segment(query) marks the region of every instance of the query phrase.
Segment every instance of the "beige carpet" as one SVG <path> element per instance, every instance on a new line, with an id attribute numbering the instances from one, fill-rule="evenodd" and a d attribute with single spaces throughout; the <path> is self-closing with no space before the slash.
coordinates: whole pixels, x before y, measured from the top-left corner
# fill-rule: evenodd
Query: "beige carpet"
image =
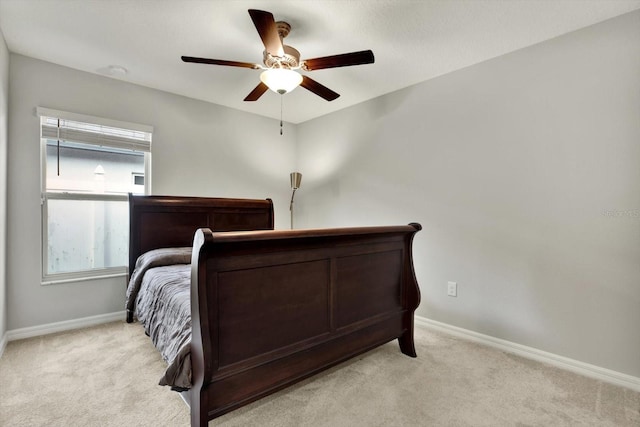
<path id="1" fill-rule="evenodd" d="M 640 393 L 586 378 L 420 327 L 416 332 L 418 359 L 411 359 L 401 354 L 395 341 L 294 386 L 212 421 L 210 426 L 368 426 L 640 426 Z M 0 362 L 0 426 L 189 426 L 188 409 L 176 392 L 156 385 L 164 364 L 139 325 L 118 322 L 91 328 L 9 343 Z"/>

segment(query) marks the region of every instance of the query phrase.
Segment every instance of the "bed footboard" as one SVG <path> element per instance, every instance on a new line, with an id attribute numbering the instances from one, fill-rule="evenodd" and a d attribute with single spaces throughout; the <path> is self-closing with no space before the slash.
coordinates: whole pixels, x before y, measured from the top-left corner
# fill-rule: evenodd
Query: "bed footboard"
<path id="1" fill-rule="evenodd" d="M 192 426 L 206 426 L 209 420 L 242 406 L 391 340 L 398 339 L 401 351 L 412 357 L 416 356 L 413 338 L 413 318 L 420 301 L 420 293 L 413 269 L 412 240 L 420 225 L 414 223 L 406 226 L 284 231 L 261 231 L 214 233 L 209 229 L 199 229 L 194 238 L 191 284 L 193 386 L 190 392 Z"/>

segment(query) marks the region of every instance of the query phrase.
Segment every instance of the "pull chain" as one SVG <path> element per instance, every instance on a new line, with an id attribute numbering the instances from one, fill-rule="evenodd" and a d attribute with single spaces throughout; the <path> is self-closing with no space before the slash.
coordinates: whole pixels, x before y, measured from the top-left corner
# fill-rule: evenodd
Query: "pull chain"
<path id="1" fill-rule="evenodd" d="M 281 100 L 280 123 L 280 135 L 283 135 L 283 119 L 282 121 L 283 113 L 283 95 L 281 95 Z"/>
<path id="2" fill-rule="evenodd" d="M 57 176 L 60 176 L 60 120 L 58 117 L 57 122 Z"/>

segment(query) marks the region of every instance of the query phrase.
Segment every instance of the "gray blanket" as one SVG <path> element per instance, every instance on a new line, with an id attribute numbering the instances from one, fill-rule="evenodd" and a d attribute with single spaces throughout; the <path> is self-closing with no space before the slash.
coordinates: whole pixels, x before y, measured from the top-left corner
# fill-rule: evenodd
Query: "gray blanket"
<path id="1" fill-rule="evenodd" d="M 191 387 L 191 365 L 190 360 L 191 322 L 190 300 L 191 248 L 166 248 L 147 252 L 138 258 L 127 291 L 126 309 L 132 310 L 145 329 L 145 331 L 169 366 L 160 380 L 160 385 L 168 385 L 177 390 L 183 390 Z"/>

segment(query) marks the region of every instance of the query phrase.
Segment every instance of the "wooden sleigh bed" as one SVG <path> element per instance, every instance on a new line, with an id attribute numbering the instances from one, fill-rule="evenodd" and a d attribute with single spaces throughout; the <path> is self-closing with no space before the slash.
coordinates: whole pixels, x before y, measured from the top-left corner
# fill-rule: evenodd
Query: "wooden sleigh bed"
<path id="1" fill-rule="evenodd" d="M 191 340 L 190 345 L 191 388 L 183 393 L 191 405 L 191 426 L 206 426 L 210 420 L 392 340 L 398 339 L 401 352 L 416 358 L 413 339 L 414 313 L 419 304 L 420 294 L 413 268 L 412 240 L 420 225 L 299 230 L 275 230 L 272 200 L 256 200 L 155 196 L 130 196 L 130 273 L 134 272 L 137 258 L 151 249 L 191 246 L 190 287 Z M 127 312 L 127 322 L 133 321 L 134 309 Z"/>

